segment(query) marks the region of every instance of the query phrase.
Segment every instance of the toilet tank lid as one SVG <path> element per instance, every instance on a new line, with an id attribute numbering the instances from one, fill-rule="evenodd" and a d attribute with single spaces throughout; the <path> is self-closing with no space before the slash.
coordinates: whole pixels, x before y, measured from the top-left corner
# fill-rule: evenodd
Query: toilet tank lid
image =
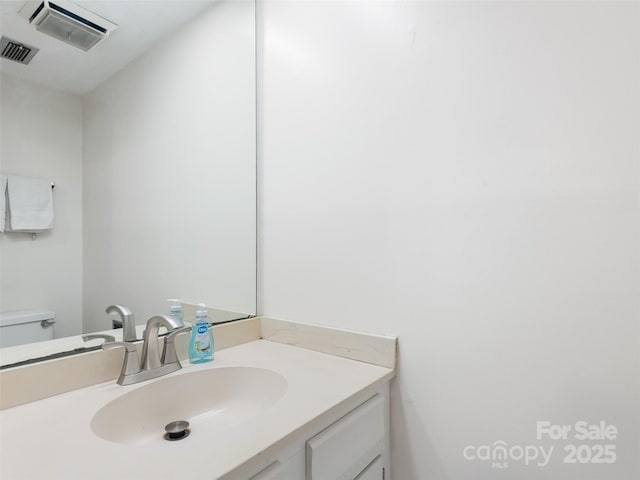
<path id="1" fill-rule="evenodd" d="M 51 320 L 55 319 L 55 312 L 42 309 L 30 309 L 28 310 L 19 310 L 0 312 L 0 327 L 33 322 L 38 322 L 44 320 Z"/>

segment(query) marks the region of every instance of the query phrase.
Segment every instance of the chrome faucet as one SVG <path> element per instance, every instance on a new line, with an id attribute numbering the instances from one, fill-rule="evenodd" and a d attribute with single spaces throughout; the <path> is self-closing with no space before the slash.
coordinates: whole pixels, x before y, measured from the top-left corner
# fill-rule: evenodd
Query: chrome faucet
<path id="1" fill-rule="evenodd" d="M 163 366 L 161 361 L 158 343 L 158 336 L 159 328 L 163 326 L 170 330 L 185 326 L 182 322 L 176 318 L 171 316 L 161 315 L 150 318 L 147 322 L 144 334 L 144 340 L 142 354 L 142 359 L 141 368 L 144 370 L 151 370 L 159 368 Z"/>
<path id="2" fill-rule="evenodd" d="M 121 305 L 115 304 L 117 305 L 111 305 L 105 309 L 107 314 L 116 313 L 120 316 L 123 329 L 123 341 L 128 342 L 137 340 L 134 316 L 132 312 L 128 307 Z"/>
<path id="3" fill-rule="evenodd" d="M 190 327 L 186 326 L 179 320 L 173 317 L 164 315 L 151 317 L 147 322 L 142 349 L 142 359 L 137 356 L 137 346 L 131 342 L 118 342 L 106 343 L 101 346 L 105 350 L 118 347 L 125 347 L 125 355 L 120 376 L 116 382 L 121 385 L 130 385 L 168 374 L 178 370 L 182 368 L 175 350 L 175 338 L 178 334 L 190 331 Z M 164 337 L 164 344 L 162 354 L 160 353 L 158 344 L 159 340 L 158 333 L 161 326 L 166 327 L 170 332 Z"/>

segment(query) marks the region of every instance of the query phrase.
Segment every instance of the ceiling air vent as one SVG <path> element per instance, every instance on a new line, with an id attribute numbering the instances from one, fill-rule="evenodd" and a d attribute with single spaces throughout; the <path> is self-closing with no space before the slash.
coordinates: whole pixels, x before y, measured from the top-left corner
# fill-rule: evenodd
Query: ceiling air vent
<path id="1" fill-rule="evenodd" d="M 0 40 L 0 45 L 1 57 L 23 64 L 28 64 L 38 51 L 39 49 L 29 46 L 3 36 Z"/>
<path id="2" fill-rule="evenodd" d="M 111 22 L 85 9 L 65 0 L 57 0 L 53 1 L 46 0 L 42 1 L 28 1 L 19 13 L 29 21 L 39 31 L 84 51 L 88 51 L 107 37 L 118 26 Z"/>

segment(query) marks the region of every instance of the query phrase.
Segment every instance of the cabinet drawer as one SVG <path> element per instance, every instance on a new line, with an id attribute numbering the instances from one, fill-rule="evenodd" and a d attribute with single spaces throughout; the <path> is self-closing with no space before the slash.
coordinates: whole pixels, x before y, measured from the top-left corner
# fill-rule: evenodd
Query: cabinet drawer
<path id="1" fill-rule="evenodd" d="M 383 465 L 383 461 L 380 455 L 364 469 L 354 480 L 384 480 Z"/>
<path id="2" fill-rule="evenodd" d="M 384 414 L 385 402 L 383 396 L 377 395 L 366 402 L 306 442 L 306 480 L 353 480 L 358 475 L 384 450 L 386 433 L 385 428 Z"/>
<path id="3" fill-rule="evenodd" d="M 250 480 L 284 480 L 283 468 L 280 462 L 276 461 L 268 467 L 249 479 Z"/>

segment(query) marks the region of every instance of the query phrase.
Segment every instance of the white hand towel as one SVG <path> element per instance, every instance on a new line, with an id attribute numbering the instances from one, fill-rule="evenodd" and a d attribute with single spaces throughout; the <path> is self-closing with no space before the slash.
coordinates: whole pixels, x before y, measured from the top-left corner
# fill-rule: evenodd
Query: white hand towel
<path id="1" fill-rule="evenodd" d="M 6 218 L 7 202 L 7 177 L 3 175 L 0 175 L 0 233 L 5 231 Z"/>
<path id="2" fill-rule="evenodd" d="M 15 176 L 8 176 L 7 186 L 8 198 L 8 218 L 11 231 L 35 232 L 52 228 L 54 216 L 53 203 L 53 197 L 50 180 Z"/>

